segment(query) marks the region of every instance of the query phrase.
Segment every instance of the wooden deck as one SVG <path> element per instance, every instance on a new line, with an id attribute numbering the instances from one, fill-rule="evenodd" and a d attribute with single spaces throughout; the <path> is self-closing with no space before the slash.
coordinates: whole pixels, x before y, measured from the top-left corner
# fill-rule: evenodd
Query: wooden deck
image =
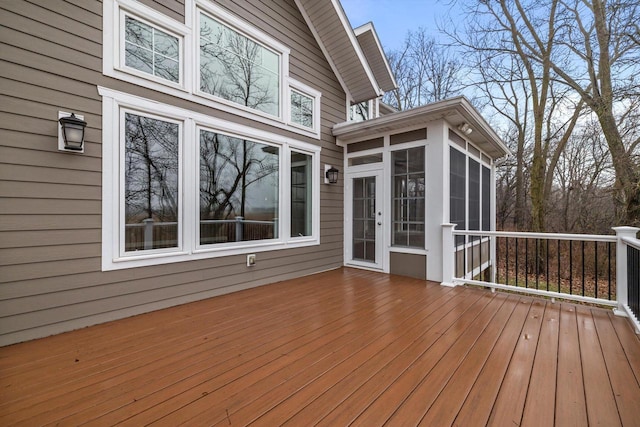
<path id="1" fill-rule="evenodd" d="M 0 425 L 149 425 L 239 426 L 246 425 L 337 426 L 416 425 L 437 426 L 516 425 L 539 426 L 640 425 L 640 341 L 626 320 L 600 309 L 461 287 L 452 289 L 413 279 L 345 268 L 249 290 L 0 349 Z"/>

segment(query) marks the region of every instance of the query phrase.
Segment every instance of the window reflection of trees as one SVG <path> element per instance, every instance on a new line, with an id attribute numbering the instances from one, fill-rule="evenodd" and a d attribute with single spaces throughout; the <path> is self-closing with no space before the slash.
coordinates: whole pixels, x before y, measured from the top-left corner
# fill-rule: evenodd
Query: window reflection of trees
<path id="1" fill-rule="evenodd" d="M 126 15 L 125 20 L 125 64 L 137 70 L 160 77 L 173 82 L 179 82 L 179 39 Z"/>
<path id="2" fill-rule="evenodd" d="M 277 237 L 278 195 L 279 173 L 279 148 L 269 145 L 203 130 L 200 134 L 200 222 L 201 244 L 219 243 L 228 241 L 269 239 Z M 238 220 L 242 221 L 242 232 L 236 232 Z"/>
<path id="3" fill-rule="evenodd" d="M 177 246 L 178 201 L 179 197 L 179 161 L 178 157 L 179 145 L 179 124 L 126 113 L 125 118 L 125 224 L 130 225 L 127 229 L 125 240 L 126 250 L 134 250 Z M 157 224 L 153 237 L 153 243 L 145 245 L 142 225 L 144 220 L 150 220 Z"/>
<path id="4" fill-rule="evenodd" d="M 279 116 L 279 56 L 262 46 L 211 18 L 201 14 L 200 35 L 200 90 L 257 110 Z"/>
<path id="5" fill-rule="evenodd" d="M 291 118 L 292 122 L 311 128 L 313 127 L 313 99 L 295 91 L 291 91 Z"/>

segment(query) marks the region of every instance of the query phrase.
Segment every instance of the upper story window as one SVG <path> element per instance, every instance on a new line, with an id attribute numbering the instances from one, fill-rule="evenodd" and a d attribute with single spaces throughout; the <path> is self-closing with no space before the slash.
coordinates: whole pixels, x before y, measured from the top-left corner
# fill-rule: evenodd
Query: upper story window
<path id="1" fill-rule="evenodd" d="M 200 78 L 199 89 L 206 93 L 217 96 L 229 101 L 276 116 L 280 115 L 280 55 L 208 15 L 201 13 L 199 26 Z"/>
<path id="2" fill-rule="evenodd" d="M 126 67 L 176 83 L 180 83 L 180 39 L 176 36 L 170 34 L 125 13 L 124 18 L 124 63 Z"/>
<path id="3" fill-rule="evenodd" d="M 136 0 L 103 0 L 103 74 L 166 94 L 310 137 L 320 139 L 321 93 L 289 76 L 289 48 L 251 24 L 209 0 L 190 0 L 185 3 L 185 23 L 180 22 Z"/>

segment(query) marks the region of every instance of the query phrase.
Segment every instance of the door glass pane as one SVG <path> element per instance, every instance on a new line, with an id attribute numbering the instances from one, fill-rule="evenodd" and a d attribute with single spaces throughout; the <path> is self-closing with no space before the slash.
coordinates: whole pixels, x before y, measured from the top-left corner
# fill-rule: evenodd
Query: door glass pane
<path id="1" fill-rule="evenodd" d="M 352 216 L 353 228 L 352 232 L 353 256 L 353 260 L 372 262 L 376 261 L 375 255 L 376 237 L 376 179 L 375 177 L 353 178 L 353 197 L 352 201 L 353 211 Z"/>

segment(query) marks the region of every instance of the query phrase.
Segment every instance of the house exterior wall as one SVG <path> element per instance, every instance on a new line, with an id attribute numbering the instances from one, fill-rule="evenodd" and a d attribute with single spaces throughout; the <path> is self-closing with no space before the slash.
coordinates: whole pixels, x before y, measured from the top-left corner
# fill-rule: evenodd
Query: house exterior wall
<path id="1" fill-rule="evenodd" d="M 288 75 L 321 92 L 321 128 L 318 140 L 106 76 L 102 72 L 102 2 L 77 0 L 66 2 L 43 0 L 29 2 L 9 0 L 0 5 L 0 198 L 0 345 L 5 345 L 308 274 L 337 267 L 343 263 L 343 212 L 342 181 L 335 185 L 320 185 L 320 245 L 259 253 L 255 267 L 246 267 L 246 254 L 109 271 L 101 271 L 102 205 L 102 99 L 98 93 L 98 86 L 139 96 L 143 98 L 321 146 L 320 164 L 342 164 L 344 150 L 336 145 L 330 129 L 335 123 L 345 121 L 345 94 L 293 0 L 253 2 L 223 0 L 216 3 L 291 49 Z M 68 154 L 57 150 L 58 110 L 81 113 L 88 123 L 84 154 Z M 144 0 L 143 4 L 184 23 L 184 5 L 180 2 L 161 0 Z"/>

